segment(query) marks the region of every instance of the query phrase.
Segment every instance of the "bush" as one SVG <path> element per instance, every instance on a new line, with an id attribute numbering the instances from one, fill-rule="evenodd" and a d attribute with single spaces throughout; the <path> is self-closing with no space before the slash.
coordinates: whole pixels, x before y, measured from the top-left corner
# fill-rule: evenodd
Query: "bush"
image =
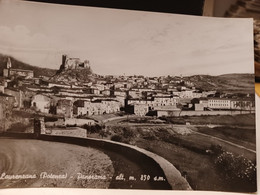
<path id="1" fill-rule="evenodd" d="M 107 137 L 107 136 L 109 133 L 103 129 L 99 132 L 99 137 L 100 135 L 103 139 L 103 137 Z"/>
<path id="2" fill-rule="evenodd" d="M 121 142 L 122 142 L 123 138 L 121 135 L 113 135 L 111 138 L 112 141 Z"/>
<path id="3" fill-rule="evenodd" d="M 102 126 L 98 125 L 100 124 L 93 125 L 89 125 L 85 124 L 81 127 L 85 129 L 90 133 L 100 133 L 101 129 L 102 131 Z"/>
<path id="4" fill-rule="evenodd" d="M 255 184 L 256 182 L 256 165 L 252 161 L 248 159 L 243 156 L 235 156 L 233 153 L 225 151 L 217 157 L 214 161 L 218 168 L 224 172 L 226 180 L 227 179 L 238 179 L 246 181 L 248 181 Z"/>
<path id="5" fill-rule="evenodd" d="M 91 126 L 90 126 L 86 124 L 85 124 L 81 127 L 87 130 L 88 131 L 90 131 Z"/>
<path id="6" fill-rule="evenodd" d="M 66 127 L 77 127 L 77 124 L 67 124 Z"/>
<path id="7" fill-rule="evenodd" d="M 151 134 L 150 135 L 148 134 L 149 135 L 144 135 L 143 137 L 144 139 L 153 141 L 157 139 L 155 135 Z"/>
<path id="8" fill-rule="evenodd" d="M 25 124 L 21 122 L 19 122 L 15 123 L 11 124 L 11 125 L 7 130 L 7 131 L 16 132 L 25 132 L 26 130 L 30 125 L 29 124 Z"/>
<path id="9" fill-rule="evenodd" d="M 123 137 L 127 139 L 130 139 L 134 137 L 134 133 L 131 129 L 127 128 L 124 127 L 123 130 Z"/>
<path id="10" fill-rule="evenodd" d="M 217 156 L 221 155 L 224 151 L 222 147 L 223 146 L 217 145 L 213 145 L 213 143 L 210 147 L 210 151 L 211 151 L 213 155 Z"/>

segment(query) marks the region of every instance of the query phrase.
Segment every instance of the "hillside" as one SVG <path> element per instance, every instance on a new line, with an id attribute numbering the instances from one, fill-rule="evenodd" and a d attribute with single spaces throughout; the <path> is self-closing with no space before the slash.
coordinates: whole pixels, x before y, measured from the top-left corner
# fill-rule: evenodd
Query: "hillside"
<path id="1" fill-rule="evenodd" d="M 54 75 L 56 75 L 55 74 L 57 70 L 46 68 L 42 68 L 30 65 L 26 63 L 20 61 L 10 56 L 5 55 L 1 54 L 0 55 L 0 75 L 3 75 L 3 69 L 7 67 L 6 66 L 7 58 L 10 57 L 12 64 L 12 68 L 19 69 L 33 70 L 34 72 L 35 77 L 44 76 L 50 77 Z"/>
<path id="2" fill-rule="evenodd" d="M 59 82 L 68 83 L 72 84 L 73 83 L 77 83 L 90 82 L 95 80 L 95 78 L 90 68 L 86 68 L 88 69 L 70 69 L 66 70 L 58 71 L 57 72 L 54 76 L 50 78 L 50 81 Z"/>
<path id="3" fill-rule="evenodd" d="M 198 88 L 205 90 L 218 90 L 216 91 L 231 93 L 231 92 L 236 93 L 254 93 L 254 74 L 223 74 L 225 75 L 216 76 L 204 75 L 200 75 L 188 76 L 183 78 L 184 81 L 191 81 L 197 89 Z"/>

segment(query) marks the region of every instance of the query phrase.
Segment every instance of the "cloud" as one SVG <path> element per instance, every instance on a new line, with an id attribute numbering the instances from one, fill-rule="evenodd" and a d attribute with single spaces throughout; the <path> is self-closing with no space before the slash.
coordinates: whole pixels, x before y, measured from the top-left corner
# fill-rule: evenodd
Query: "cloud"
<path id="1" fill-rule="evenodd" d="M 2 47 L 13 49 L 17 49 L 18 48 L 26 50 L 30 49 L 31 50 L 37 50 L 48 49 L 52 47 L 52 44 L 50 40 L 46 35 L 38 33 L 34 34 L 31 33 L 29 29 L 22 25 L 18 25 L 13 28 L 13 29 L 6 26 L 0 26 L 0 43 Z"/>
<path id="2" fill-rule="evenodd" d="M 21 1 L 14 3 L 9 0 L 3 5 L 0 0 L 0 52 L 11 55 L 25 62 L 44 67 L 59 67 L 61 55 L 65 53 L 72 56 L 90 60 L 94 70 L 98 73 L 120 74 L 124 72 L 134 74 L 167 74 L 179 72 L 187 73 L 198 70 L 202 73 L 213 71 L 216 66 L 219 71 L 227 71 L 227 67 L 234 71 L 243 70 L 247 67 L 251 67 L 251 62 L 246 61 L 252 56 L 249 50 L 253 48 L 250 35 L 251 34 L 252 23 L 243 19 L 216 19 L 204 17 L 185 16 L 168 14 L 143 12 L 97 8 L 62 6 L 47 4 L 38 6 L 38 3 L 25 2 Z M 9 11 L 16 13 L 10 15 Z"/>
<path id="3" fill-rule="evenodd" d="M 57 41 L 41 33 L 32 33 L 26 26 L 22 25 L 17 25 L 13 28 L 5 26 L 0 26 L 0 53 L 13 56 L 20 60 L 33 65 L 39 65 L 46 66 L 48 63 L 50 67 L 53 62 L 54 64 L 57 57 L 57 52 L 61 52 L 55 45 Z M 59 63 L 57 59 L 55 63 Z"/>

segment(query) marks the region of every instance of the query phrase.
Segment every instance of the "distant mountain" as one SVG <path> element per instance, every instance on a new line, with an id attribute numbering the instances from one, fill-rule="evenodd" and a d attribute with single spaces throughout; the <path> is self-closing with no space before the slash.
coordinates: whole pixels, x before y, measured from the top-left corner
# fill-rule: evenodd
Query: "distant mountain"
<path id="1" fill-rule="evenodd" d="M 4 75 L 3 74 L 3 69 L 6 68 L 6 65 L 8 57 L 10 57 L 12 65 L 12 68 L 17 69 L 33 70 L 34 71 L 34 75 L 35 77 L 44 76 L 50 77 L 54 75 L 55 75 L 57 70 L 46 68 L 42 68 L 35 66 L 30 65 L 26 63 L 20 61 L 10 56 L 5 55 L 1 54 L 0 55 L 0 76 Z"/>
<path id="2" fill-rule="evenodd" d="M 223 75 L 216 76 L 204 75 L 197 75 L 184 77 L 183 80 L 192 82 L 196 88 L 199 88 L 205 90 L 216 90 L 221 92 L 232 93 L 254 93 L 254 86 L 255 78 L 254 74 L 225 74 Z"/>

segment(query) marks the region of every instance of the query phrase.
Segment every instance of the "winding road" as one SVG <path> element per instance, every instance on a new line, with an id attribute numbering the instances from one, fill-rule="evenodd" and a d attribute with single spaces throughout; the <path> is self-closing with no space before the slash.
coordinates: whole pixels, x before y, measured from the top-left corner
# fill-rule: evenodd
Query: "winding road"
<path id="1" fill-rule="evenodd" d="M 0 144 L 1 148 L 0 155 L 0 187 L 4 188 L 7 187 L 80 187 L 103 188 L 109 187 L 114 171 L 110 158 L 101 151 L 91 148 L 74 145 L 36 140 L 0 138 Z M 105 175 L 106 179 L 101 181 L 99 180 L 88 180 L 78 179 L 79 174 L 90 175 Z M 67 178 L 60 178 L 63 176 Z M 35 176 L 37 178 L 31 178 Z"/>
<path id="2" fill-rule="evenodd" d="M 163 176 L 162 170 L 152 164 L 145 162 L 139 163 L 138 158 L 134 161 L 125 156 L 106 149 L 102 150 L 73 144 L 45 141 L 30 139 L 20 139 L 0 137 L 0 144 L 1 148 L 0 155 L 0 188 L 15 187 L 63 187 L 98 188 L 102 189 L 106 188 L 119 189 L 171 189 L 167 181 L 153 181 L 154 176 Z M 35 176 L 37 178 L 25 178 L 23 177 L 32 177 Z M 101 176 L 98 178 L 90 178 L 90 176 L 94 177 Z M 146 179 L 143 178 L 145 174 Z M 47 178 L 41 178 L 45 176 Z M 14 177 L 20 177 L 19 179 Z"/>

